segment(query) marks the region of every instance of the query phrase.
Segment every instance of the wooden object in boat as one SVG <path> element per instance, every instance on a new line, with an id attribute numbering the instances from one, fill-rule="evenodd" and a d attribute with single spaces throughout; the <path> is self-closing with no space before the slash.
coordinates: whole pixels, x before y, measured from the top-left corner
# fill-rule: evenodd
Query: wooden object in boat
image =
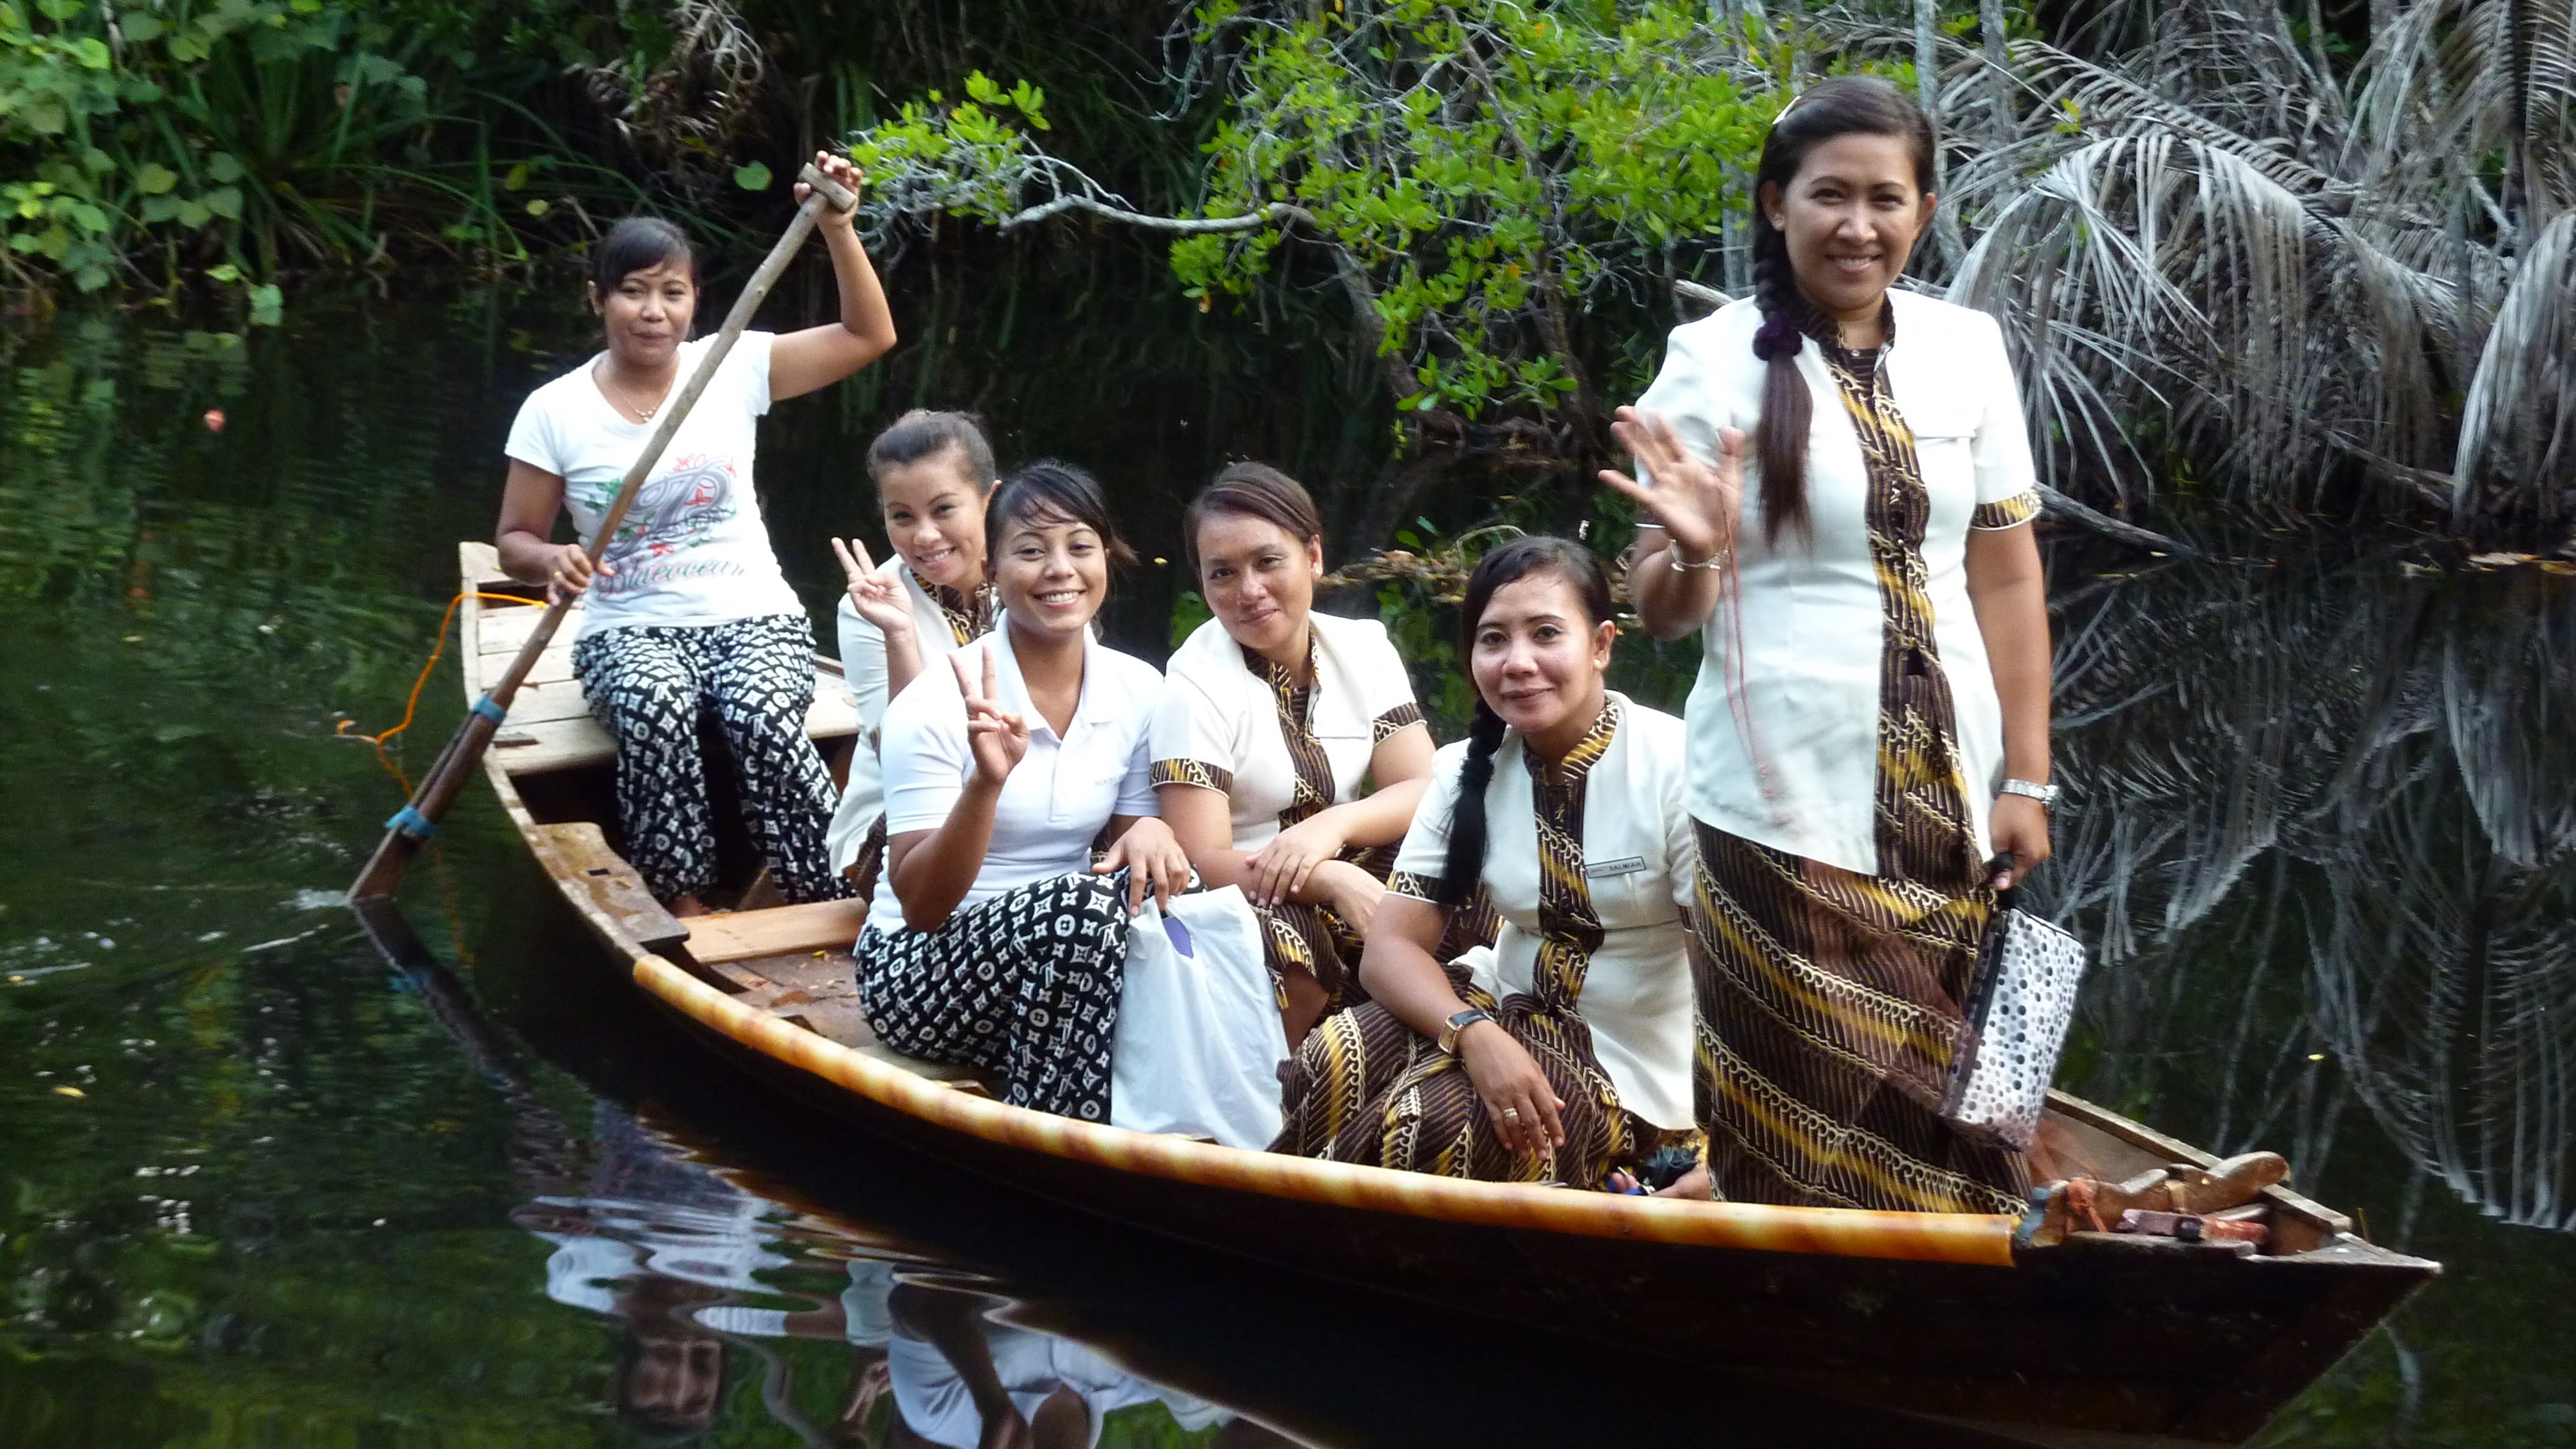
<path id="1" fill-rule="evenodd" d="M 2052 1248 L 2016 1248 L 2016 1218 L 1663 1201 L 1593 1192 L 1465 1182 L 1266 1154 L 1070 1121 L 996 1102 L 969 1071 L 907 1059 L 875 1041 L 857 1007 L 850 950 L 864 912 L 852 902 L 756 910 L 682 923 L 662 912 L 614 849 L 608 740 L 579 708 L 565 648 L 514 707 L 484 770 L 521 835 L 576 912 L 642 991 L 710 1049 L 806 1107 L 1065 1206 L 1365 1287 L 1605 1341 L 1789 1389 L 1976 1426 L 2018 1441 L 2076 1449 L 2231 1444 L 2252 1435 L 2440 1269 L 2362 1240 L 2345 1217 L 2281 1186 L 2263 1191 L 2271 1242 L 2198 1242 L 2079 1231 Z M 2058 1093 L 2037 1148 L 2059 1174 L 2121 1179 L 2166 1164 L 2213 1165 L 2213 1156 L 2091 1104 Z M 463 612 L 468 699 L 481 690 L 475 661 L 509 657 L 524 611 L 469 598 Z M 843 759 L 857 728 L 834 664 L 820 660 L 812 733 Z M 463 545 L 467 586 L 502 591 L 487 545 Z"/>

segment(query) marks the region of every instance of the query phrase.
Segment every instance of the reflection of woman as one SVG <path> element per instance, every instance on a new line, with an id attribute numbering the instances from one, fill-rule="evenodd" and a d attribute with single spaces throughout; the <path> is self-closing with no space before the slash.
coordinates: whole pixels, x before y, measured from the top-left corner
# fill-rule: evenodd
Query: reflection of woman
<path id="1" fill-rule="evenodd" d="M 2027 1173 L 2019 1155 L 1962 1139 L 1937 1116 L 1995 886 L 2047 858 L 2049 658 L 2041 570 L 2030 527 L 2038 500 L 2019 398 L 1997 326 L 1986 316 L 1891 287 L 1932 213 L 1930 132 L 1912 102 L 1883 80 L 1842 76 L 1815 85 L 1778 118 L 1763 149 L 1755 221 L 1757 296 L 1673 332 L 1662 374 L 1618 428 L 1653 488 L 1605 473 L 1647 516 L 1630 577 L 1641 616 L 1665 638 L 1702 628 L 1705 657 L 1688 704 L 1690 809 L 1698 824 L 1702 1011 L 1713 1033 L 1712 1163 L 1721 1192 L 1739 1199 L 1912 1210 L 2018 1211 Z M 1749 430 L 1758 486 L 1741 486 Z"/>
<path id="2" fill-rule="evenodd" d="M 996 479 L 991 447 L 974 419 L 963 414 L 916 409 L 903 415 L 872 442 L 866 460 L 893 557 L 875 567 L 860 540 L 832 540 L 849 585 L 837 611 L 839 654 L 863 732 L 828 836 L 832 867 L 854 872 L 861 891 L 871 891 L 884 854 L 883 798 L 876 744 L 885 708 L 925 667 L 991 630 L 995 596 L 985 574 L 984 505 Z"/>
<path id="3" fill-rule="evenodd" d="M 1289 1120 L 1278 1150 L 1461 1177 L 1602 1187 L 1664 1146 L 1693 1144 L 1691 1069 L 1693 1015 L 1684 918 L 1690 886 L 1690 828 L 1683 804 L 1682 723 L 1604 689 L 1616 628 L 1600 564 L 1568 540 L 1531 536 L 1489 552 L 1472 574 L 1462 610 L 1467 661 L 1480 699 L 1470 740 L 1440 749 L 1429 795 L 1406 838 L 1368 943 L 1361 974 L 1373 1000 L 1330 1017 L 1307 1037 L 1288 1079 Z M 1449 918 L 1481 886 L 1504 922 L 1497 941 L 1445 965 L 1435 953 Z"/>
<path id="4" fill-rule="evenodd" d="M 1107 596 L 1109 561 L 1124 554 L 1097 482 L 1071 466 L 1043 461 L 1017 469 L 997 488 L 987 511 L 987 542 L 1005 623 L 921 675 L 889 706 L 881 732 L 889 853 L 857 951 L 857 980 L 869 1024 L 890 1048 L 916 1057 L 977 1067 L 999 1079 L 1007 1102 L 1106 1124 L 1109 1118 L 1110 1053 L 1123 979 L 1129 917 L 1149 890 L 1161 900 L 1187 883 L 1188 860 L 1158 817 L 1148 775 L 1147 729 L 1162 677 L 1148 664 L 1094 642 L 1089 626 Z M 1107 856 L 1093 867 L 1090 845 L 1106 832 Z"/>
<path id="5" fill-rule="evenodd" d="M 780 336 L 744 332 L 669 444 L 602 558 L 596 586 L 582 545 L 547 541 L 563 509 L 585 535 L 594 532 L 674 391 L 708 342 L 687 340 L 698 299 L 694 253 L 678 228 L 653 218 L 621 221 L 597 245 L 589 300 L 605 325 L 606 352 L 534 392 L 522 407 L 506 444 L 511 463 L 495 544 L 511 577 L 590 596 L 571 660 L 591 710 L 617 742 L 617 795 L 626 853 L 653 892 L 679 914 L 694 914 L 717 879 L 716 843 L 697 731 L 702 708 L 716 716 L 733 760 L 746 821 L 781 890 L 791 902 L 827 899 L 847 890 L 828 865 L 823 836 L 833 807 L 830 777 L 804 729 L 813 689 L 813 634 L 799 599 L 781 575 L 761 520 L 752 480 L 756 422 L 774 403 L 833 384 L 883 354 L 896 340 L 886 301 L 846 214 L 818 226 L 832 255 L 841 301 L 840 321 Z M 847 160 L 819 155 L 817 164 L 847 186 L 857 182 Z"/>
<path id="6" fill-rule="evenodd" d="M 1003 1445 L 1011 1449 L 1082 1449 L 1101 1440 L 1108 1416 L 1126 1408 L 1160 1401 L 1184 1432 L 1224 1423 L 1211 1442 L 1220 1445 L 1282 1442 L 1216 1405 L 1130 1376 L 1088 1345 L 994 1320 L 987 1313 L 998 1301 L 955 1290 L 907 1282 L 895 1288 L 890 1299 L 895 1333 L 889 1345 L 889 1375 L 904 1436 L 889 1439 L 969 1449 Z"/>
<path id="7" fill-rule="evenodd" d="M 1265 912 L 1272 968 L 1288 996 L 1292 1043 L 1324 1011 L 1347 1003 L 1359 950 L 1383 892 L 1384 850 L 1403 837 L 1428 776 L 1433 747 L 1403 665 L 1379 623 L 1314 613 L 1312 594 L 1323 569 L 1320 524 L 1307 490 L 1274 468 L 1247 462 L 1227 467 L 1184 513 L 1181 534 L 1213 615 L 1172 655 L 1153 733 L 1153 774 L 1165 818 L 1209 887 L 1239 885 Z M 1374 793 L 1360 794 L 1363 776 L 1375 781 Z"/>

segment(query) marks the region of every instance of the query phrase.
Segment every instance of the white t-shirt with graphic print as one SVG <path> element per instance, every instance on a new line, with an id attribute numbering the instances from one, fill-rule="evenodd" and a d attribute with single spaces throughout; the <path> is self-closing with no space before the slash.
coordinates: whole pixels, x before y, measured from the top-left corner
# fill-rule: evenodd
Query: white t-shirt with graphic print
<path id="1" fill-rule="evenodd" d="M 616 573 L 593 581 L 583 612 L 581 636 L 627 625 L 709 626 L 803 609 L 772 553 L 753 485 L 757 421 L 770 406 L 769 371 L 773 333 L 745 332 L 736 342 L 644 484 L 604 558 Z M 592 535 L 655 426 L 630 419 L 601 392 L 594 374 L 604 353 L 533 391 L 520 408 L 505 447 L 508 456 L 564 478 L 566 502 L 584 539 Z M 684 387 L 712 338 L 681 344 L 673 393 Z"/>

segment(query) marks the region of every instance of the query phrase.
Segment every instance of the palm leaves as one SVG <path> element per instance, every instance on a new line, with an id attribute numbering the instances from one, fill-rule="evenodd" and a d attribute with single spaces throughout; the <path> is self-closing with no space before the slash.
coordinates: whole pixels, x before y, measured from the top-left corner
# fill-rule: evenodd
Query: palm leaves
<path id="1" fill-rule="evenodd" d="M 1961 49 L 1943 88 L 1960 135 L 1995 138 L 1952 169 L 1953 195 L 1980 235 L 1953 281 L 1953 295 L 2003 316 L 2029 380 L 2053 483 L 2130 509 L 2154 500 L 2164 478 L 2213 486 L 2231 502 L 2304 509 L 2363 480 L 2448 509 L 2460 530 L 2557 528 L 2576 516 L 2576 370 L 2567 365 L 2576 282 L 2567 214 L 2576 203 L 2576 5 L 2529 0 L 2424 0 L 2394 16 L 2342 81 L 2295 41 L 2278 6 L 2106 7 L 2056 45 L 2016 40 L 2008 52 L 2019 105 L 1998 115 L 1989 59 Z"/>

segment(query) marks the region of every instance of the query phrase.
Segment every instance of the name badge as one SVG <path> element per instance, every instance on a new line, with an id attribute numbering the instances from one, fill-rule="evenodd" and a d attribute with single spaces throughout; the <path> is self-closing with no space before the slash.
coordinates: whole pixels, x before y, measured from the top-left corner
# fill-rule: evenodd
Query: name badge
<path id="1" fill-rule="evenodd" d="M 1642 856 L 1632 856 L 1587 865 L 1583 873 L 1586 879 L 1602 879 L 1645 871 L 1649 862 Z"/>

